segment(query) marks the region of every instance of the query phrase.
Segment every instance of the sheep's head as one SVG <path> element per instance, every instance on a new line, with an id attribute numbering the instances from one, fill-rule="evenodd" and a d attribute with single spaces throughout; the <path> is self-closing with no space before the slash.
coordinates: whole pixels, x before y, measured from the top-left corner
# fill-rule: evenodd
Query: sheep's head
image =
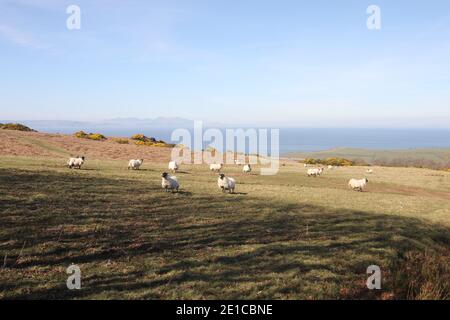
<path id="1" fill-rule="evenodd" d="M 367 184 L 369 182 L 370 181 L 366 178 L 365 180 Z"/>
<path id="2" fill-rule="evenodd" d="M 164 178 L 167 178 L 168 175 L 167 172 L 163 172 L 161 176 Z"/>
<path id="3" fill-rule="evenodd" d="M 140 162 L 143 163 L 144 159 L 140 159 Z"/>
<path id="4" fill-rule="evenodd" d="M 85 158 L 83 155 L 81 158 L 84 162 Z"/>
<path id="5" fill-rule="evenodd" d="M 222 181 L 225 176 L 224 174 L 223 174 L 219 174 L 219 177 Z"/>

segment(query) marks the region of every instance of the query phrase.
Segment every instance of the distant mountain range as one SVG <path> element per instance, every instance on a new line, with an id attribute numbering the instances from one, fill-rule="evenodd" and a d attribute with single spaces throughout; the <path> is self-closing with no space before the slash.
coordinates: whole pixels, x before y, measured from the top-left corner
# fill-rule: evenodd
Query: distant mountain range
<path id="1" fill-rule="evenodd" d="M 143 128 L 164 128 L 193 127 L 193 120 L 175 117 L 158 117 L 153 119 L 125 118 L 118 118 L 96 121 L 81 121 L 59 120 L 0 120 L 0 123 L 7 123 L 11 122 L 24 124 L 34 129 L 39 130 L 52 128 L 57 129 L 70 129 L 77 130 L 94 128 L 98 130 L 103 129 L 120 129 Z"/>

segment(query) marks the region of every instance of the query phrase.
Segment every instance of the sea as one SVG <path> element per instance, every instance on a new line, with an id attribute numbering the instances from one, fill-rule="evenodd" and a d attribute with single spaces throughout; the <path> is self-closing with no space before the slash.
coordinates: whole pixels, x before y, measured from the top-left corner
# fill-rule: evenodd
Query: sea
<path id="1" fill-rule="evenodd" d="M 350 128 L 268 128 L 268 135 L 270 139 L 270 129 L 279 129 L 279 151 L 280 155 L 284 155 L 297 152 L 312 152 L 344 147 L 387 150 L 402 149 L 431 148 L 450 148 L 450 128 L 446 129 L 403 129 Z M 146 128 L 67 128 L 41 127 L 36 129 L 42 132 L 72 134 L 78 129 L 81 129 L 87 132 L 97 132 L 107 136 L 124 137 L 129 137 L 134 134 L 138 133 L 171 143 L 177 143 L 181 142 L 170 139 L 175 128 L 160 128 L 154 127 Z M 203 148 L 206 149 L 211 142 L 209 141 L 203 141 Z M 249 153 L 248 146 L 246 146 L 246 150 L 236 150 L 236 151 Z M 193 137 L 193 128 L 186 128 L 191 134 Z M 225 135 L 225 128 L 218 129 Z M 270 153 L 270 140 L 269 138 L 269 155 Z M 203 132 L 208 129 L 204 127 Z M 243 127 L 244 130 L 250 129 Z"/>

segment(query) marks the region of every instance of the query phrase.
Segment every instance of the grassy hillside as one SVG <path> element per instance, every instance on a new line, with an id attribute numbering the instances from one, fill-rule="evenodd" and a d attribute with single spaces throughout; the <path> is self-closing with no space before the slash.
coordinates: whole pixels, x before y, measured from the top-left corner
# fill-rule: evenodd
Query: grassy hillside
<path id="1" fill-rule="evenodd" d="M 62 153 L 51 157 L 0 156 L 0 298 L 127 298 L 175 299 L 182 298 L 231 299 L 250 298 L 261 299 L 434 298 L 449 298 L 450 287 L 450 173 L 421 169 L 375 167 L 366 192 L 360 193 L 348 190 L 346 184 L 350 177 L 365 177 L 365 167 L 350 167 L 327 171 L 319 178 L 308 178 L 300 165 L 287 163 L 276 176 L 243 175 L 238 167 L 226 166 L 224 172 L 237 179 L 237 195 L 222 194 L 216 186 L 217 175 L 208 171 L 206 166 L 183 165 L 177 176 L 181 184 L 181 192 L 177 194 L 164 193 L 160 186 L 160 174 L 166 167 L 166 162 L 146 161 L 140 171 L 127 171 L 124 160 L 100 160 L 90 157 L 82 170 L 69 170 L 64 166 L 65 158 Z M 380 265 L 382 272 L 382 290 L 375 292 L 365 288 L 366 268 L 372 264 Z M 66 269 L 72 262 L 80 266 L 82 274 L 82 290 L 74 291 L 66 289 Z"/>
<path id="2" fill-rule="evenodd" d="M 285 156 L 295 158 L 309 158 L 322 159 L 335 157 L 344 158 L 352 160 L 360 160 L 369 164 L 397 166 L 413 166 L 435 168 L 450 168 L 450 148 L 438 148 L 395 150 L 378 150 L 351 148 L 336 148 L 336 149 L 314 152 L 306 152 L 292 153 Z"/>

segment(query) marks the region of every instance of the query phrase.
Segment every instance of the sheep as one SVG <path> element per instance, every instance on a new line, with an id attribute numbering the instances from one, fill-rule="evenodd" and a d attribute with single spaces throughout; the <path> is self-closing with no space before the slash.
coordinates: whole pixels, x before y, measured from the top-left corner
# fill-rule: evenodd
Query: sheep
<path id="1" fill-rule="evenodd" d="M 242 162 L 240 160 L 236 159 L 234 161 L 235 165 L 239 165 L 238 166 L 242 165 Z"/>
<path id="2" fill-rule="evenodd" d="M 162 178 L 162 188 L 167 192 L 171 191 L 173 192 L 176 190 L 178 193 L 179 185 L 177 178 L 174 176 L 169 176 L 168 173 L 164 172 L 163 172 L 161 176 Z"/>
<path id="3" fill-rule="evenodd" d="M 365 179 L 350 179 L 348 183 L 349 188 L 353 189 L 353 190 L 362 192 L 364 188 L 365 188 L 368 182 L 369 182 L 367 178 L 363 178 Z"/>
<path id="4" fill-rule="evenodd" d="M 74 167 L 81 169 L 81 166 L 84 164 L 85 158 L 84 156 L 78 156 L 76 157 L 72 157 L 68 160 L 67 164 L 70 169 Z"/>
<path id="5" fill-rule="evenodd" d="M 366 172 L 368 174 L 372 174 L 373 172 L 373 170 L 371 169 L 367 169 Z"/>
<path id="6" fill-rule="evenodd" d="M 128 164 L 128 169 L 137 170 L 139 170 L 144 160 L 142 159 L 131 159 Z"/>
<path id="7" fill-rule="evenodd" d="M 176 161 L 170 161 L 168 165 L 168 169 L 174 172 L 176 172 L 177 171 L 179 167 Z"/>
<path id="8" fill-rule="evenodd" d="M 243 169 L 243 173 L 250 173 L 252 169 L 251 168 L 250 164 L 245 164 L 247 165 L 244 165 Z"/>
<path id="9" fill-rule="evenodd" d="M 328 169 L 331 169 L 329 170 L 334 169 L 334 166 L 332 165 L 328 165 Z"/>
<path id="10" fill-rule="evenodd" d="M 224 193 L 227 189 L 229 192 L 230 193 L 234 193 L 236 183 L 234 179 L 230 177 L 227 177 L 223 174 L 219 174 L 218 182 L 218 186 Z"/>
<path id="11" fill-rule="evenodd" d="M 322 174 L 323 170 L 322 168 L 310 168 L 312 169 L 308 169 L 307 172 L 308 177 L 314 176 L 315 177 L 320 176 Z"/>
<path id="12" fill-rule="evenodd" d="M 221 168 L 222 168 L 222 164 L 220 163 L 218 164 L 210 164 L 210 170 L 212 171 L 216 171 L 220 172 Z"/>

